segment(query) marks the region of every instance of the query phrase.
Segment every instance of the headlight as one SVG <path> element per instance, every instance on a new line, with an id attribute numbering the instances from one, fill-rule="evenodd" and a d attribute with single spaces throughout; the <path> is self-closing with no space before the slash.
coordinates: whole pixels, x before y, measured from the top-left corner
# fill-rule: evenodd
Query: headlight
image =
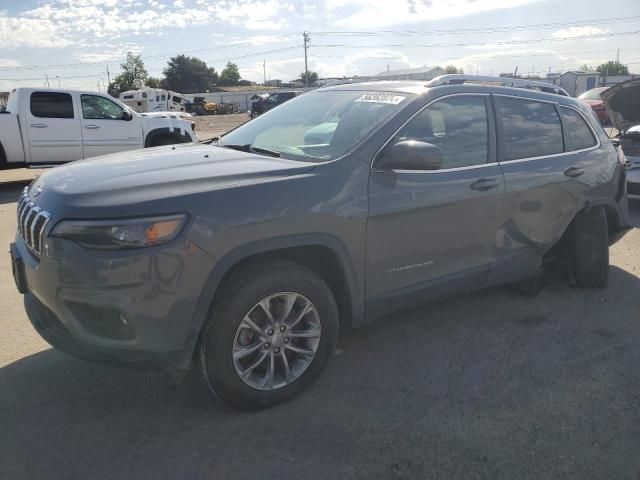
<path id="1" fill-rule="evenodd" d="M 51 233 L 50 237 L 59 237 L 74 241 L 87 248 L 100 249 L 118 249 L 146 247 L 164 244 L 176 238 L 179 234 L 187 219 L 185 214 L 167 216 L 119 220 L 121 219 L 91 221 L 64 220 L 57 224 Z"/>

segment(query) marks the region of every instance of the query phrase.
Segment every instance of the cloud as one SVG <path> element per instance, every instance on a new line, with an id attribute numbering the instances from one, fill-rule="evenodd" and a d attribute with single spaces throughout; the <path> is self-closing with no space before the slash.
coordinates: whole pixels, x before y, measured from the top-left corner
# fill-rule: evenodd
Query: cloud
<path id="1" fill-rule="evenodd" d="M 5 68 L 18 67 L 22 66 L 20 62 L 14 59 L 10 59 L 0 58 L 0 68 Z"/>
<path id="2" fill-rule="evenodd" d="M 10 14 L 0 9 L 0 49 L 13 50 L 20 48 L 65 48 L 71 46 L 82 47 L 97 39 L 113 39 L 150 33 L 159 34 L 173 28 L 186 28 L 203 25 L 226 24 L 243 27 L 250 30 L 274 30 L 283 28 L 288 24 L 283 16 L 296 10 L 294 5 L 273 0 L 221 0 L 214 3 L 199 1 L 191 2 L 188 8 L 185 0 L 51 0 L 32 9 Z"/>
<path id="3" fill-rule="evenodd" d="M 459 0 L 437 1 L 396 0 L 390 1 L 366 0 L 327 0 L 326 5 L 327 9 L 334 14 L 336 25 L 341 27 L 362 28 L 369 29 L 405 23 L 410 23 L 463 16 L 500 9 L 518 7 L 541 0 Z"/>
<path id="4" fill-rule="evenodd" d="M 579 27 L 571 27 L 555 31 L 550 35 L 554 38 L 568 38 L 583 37 L 591 35 L 597 35 L 605 33 L 609 30 L 597 27 L 589 26 L 581 26 Z"/>

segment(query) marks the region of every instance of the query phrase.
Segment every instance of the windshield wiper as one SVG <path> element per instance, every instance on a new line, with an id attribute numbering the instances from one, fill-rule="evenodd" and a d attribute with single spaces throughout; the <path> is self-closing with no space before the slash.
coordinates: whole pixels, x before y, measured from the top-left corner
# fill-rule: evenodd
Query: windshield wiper
<path id="1" fill-rule="evenodd" d="M 279 157 L 281 156 L 280 152 L 275 151 L 260 147 L 255 147 L 250 144 L 244 144 L 246 145 L 238 144 L 219 144 L 217 145 L 224 148 L 228 148 L 240 151 L 251 153 L 261 154 L 274 157 Z"/>

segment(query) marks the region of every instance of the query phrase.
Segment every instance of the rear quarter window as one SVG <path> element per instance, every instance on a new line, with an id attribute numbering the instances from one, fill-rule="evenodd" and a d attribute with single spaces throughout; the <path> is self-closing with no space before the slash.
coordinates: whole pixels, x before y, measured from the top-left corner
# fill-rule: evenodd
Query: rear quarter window
<path id="1" fill-rule="evenodd" d="M 503 161 L 530 158 L 563 153 L 564 148 L 562 130 L 560 119 L 553 104 L 533 100 L 505 97 L 496 97 L 496 103 L 499 116 L 502 122 L 503 142 Z"/>
<path id="2" fill-rule="evenodd" d="M 568 107 L 560 107 L 561 114 L 565 129 L 567 142 L 567 151 L 573 151 L 580 150 L 592 147 L 596 145 L 597 141 L 592 131 L 580 113 Z"/>
<path id="3" fill-rule="evenodd" d="M 58 92 L 32 92 L 30 99 L 30 109 L 33 116 L 41 118 L 50 118 L 73 119 L 74 115 L 72 98 L 70 94 Z"/>

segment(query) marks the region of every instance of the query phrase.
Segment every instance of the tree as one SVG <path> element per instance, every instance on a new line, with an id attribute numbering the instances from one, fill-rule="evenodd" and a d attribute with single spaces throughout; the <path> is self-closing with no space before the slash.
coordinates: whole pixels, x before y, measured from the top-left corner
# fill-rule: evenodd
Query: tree
<path id="1" fill-rule="evenodd" d="M 195 57 L 190 57 L 184 55 L 180 55 L 171 58 L 163 72 L 166 78 L 166 85 L 168 89 L 184 93 L 195 93 L 213 89 L 218 80 L 218 74 L 213 67 L 208 67 L 205 62 Z"/>
<path id="2" fill-rule="evenodd" d="M 615 61 L 609 61 L 600 65 L 595 69 L 602 74 L 611 75 L 629 75 L 628 67 L 622 64 L 617 60 Z"/>
<path id="3" fill-rule="evenodd" d="M 464 72 L 462 68 L 457 68 L 456 66 L 452 65 L 448 65 L 444 68 L 445 70 L 445 74 L 463 74 Z"/>
<path id="4" fill-rule="evenodd" d="M 145 82 L 145 86 L 152 88 L 161 88 L 162 79 L 161 78 L 153 77 L 148 77 L 146 81 Z"/>
<path id="5" fill-rule="evenodd" d="M 239 70 L 237 64 L 230 62 L 228 62 L 226 66 L 222 71 L 220 75 L 220 85 L 227 85 L 225 86 L 237 85 L 240 79 L 240 75 Z"/>
<path id="6" fill-rule="evenodd" d="M 149 76 L 144 66 L 144 63 L 140 55 L 135 55 L 130 52 L 126 56 L 126 61 L 120 65 L 121 69 L 121 73 L 115 77 L 113 81 L 109 86 L 109 92 L 117 93 L 123 91 L 141 88 Z"/>
<path id="7" fill-rule="evenodd" d="M 308 85 L 312 85 L 318 80 L 318 76 L 317 72 L 312 71 L 308 71 L 307 73 L 308 75 L 308 79 L 307 77 L 308 82 L 305 82 L 305 72 L 301 72 L 299 79 L 299 80 Z"/>

